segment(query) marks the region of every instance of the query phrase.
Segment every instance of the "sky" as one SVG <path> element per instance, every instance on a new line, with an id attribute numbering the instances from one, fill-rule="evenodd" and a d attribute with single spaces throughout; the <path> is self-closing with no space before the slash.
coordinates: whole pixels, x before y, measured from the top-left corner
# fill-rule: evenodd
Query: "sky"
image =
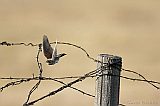
<path id="1" fill-rule="evenodd" d="M 96 59 L 99 54 L 109 54 L 122 57 L 123 64 L 123 68 L 133 70 L 141 74 L 150 80 L 160 81 L 160 60 L 159 56 L 160 52 L 160 29 L 160 1 L 154 0 L 119 0 L 121 1 L 113 0 L 56 0 L 0 0 L 0 42 L 6 41 L 9 42 L 23 42 L 27 43 L 31 42 L 35 44 L 42 43 L 43 35 L 47 35 L 51 43 L 57 40 L 63 42 L 69 42 L 83 47 L 90 55 L 92 57 Z M 32 77 L 33 73 L 38 76 L 38 67 L 36 62 L 36 58 L 38 47 L 24 46 L 11 46 L 13 47 L 0 46 L 0 77 Z M 97 68 L 97 63 L 87 58 L 86 54 L 81 50 L 71 46 L 58 44 L 58 53 L 66 53 L 67 55 L 62 58 L 59 63 L 53 66 L 47 66 L 46 59 L 42 52 L 40 55 L 40 61 L 43 66 L 43 75 L 47 77 L 53 77 L 76 76 L 82 75 Z M 120 93 L 120 103 L 129 106 L 160 106 L 160 95 L 157 89 L 145 82 L 132 81 L 121 78 Z M 50 106 L 54 105 L 59 106 L 94 106 L 95 99 L 82 94 L 69 88 L 57 94 L 35 104 L 35 106 L 43 106 L 45 105 Z M 6 88 L 0 95 L 0 105 L 3 106 L 12 106 L 10 105 L 21 106 L 26 101 L 28 93 L 37 81 L 30 82 L 19 85 Z M 36 99 L 62 86 L 62 85 L 52 81 L 43 81 L 38 88 L 33 94 L 31 98 L 31 101 Z M 89 78 L 73 86 L 93 95 L 95 95 L 95 78 Z M 140 78 L 139 76 L 122 71 L 120 75 L 136 78 Z M 0 80 L 0 85 L 1 87 L 11 80 Z M 66 84 L 74 79 L 65 79 Z"/>

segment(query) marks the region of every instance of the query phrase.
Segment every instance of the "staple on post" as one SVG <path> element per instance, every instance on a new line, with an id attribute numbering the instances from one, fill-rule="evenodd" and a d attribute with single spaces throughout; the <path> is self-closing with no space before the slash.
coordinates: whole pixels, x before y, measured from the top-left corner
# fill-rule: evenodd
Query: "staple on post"
<path id="1" fill-rule="evenodd" d="M 98 60 L 99 60 L 103 63 L 98 63 L 97 66 L 97 68 L 101 68 L 100 71 L 97 72 L 96 87 L 96 93 L 95 102 L 95 106 L 118 106 L 119 104 L 119 96 L 120 80 L 120 75 L 122 63 L 122 59 L 121 57 L 105 54 L 101 54 L 98 56 Z"/>

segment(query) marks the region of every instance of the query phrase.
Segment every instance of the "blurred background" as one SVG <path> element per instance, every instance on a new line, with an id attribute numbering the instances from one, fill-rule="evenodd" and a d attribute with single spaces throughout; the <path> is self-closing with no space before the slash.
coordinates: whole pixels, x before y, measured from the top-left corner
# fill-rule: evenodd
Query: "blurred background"
<path id="1" fill-rule="evenodd" d="M 143 75 L 150 80 L 160 81 L 160 60 L 159 56 L 160 52 L 160 1 L 156 0 L 119 0 L 121 1 L 113 0 L 61 0 L 0 0 L 0 42 L 5 41 L 12 42 L 41 43 L 43 35 L 46 34 L 51 42 L 56 40 L 60 41 L 73 43 L 79 45 L 88 51 L 88 52 L 92 57 L 97 58 L 98 54 L 105 53 L 120 56 L 123 58 L 123 68 L 131 69 Z M 38 69 L 36 61 L 36 58 L 38 47 L 12 46 L 13 47 L 0 46 L 0 77 L 31 77 L 33 73 L 38 76 Z M 59 52 L 66 52 L 68 55 L 62 58 L 59 63 L 53 66 L 49 66 L 45 63 L 46 59 L 41 52 L 40 62 L 42 62 L 44 71 L 43 75 L 49 77 L 57 77 L 81 75 L 95 69 L 97 64 L 87 58 L 85 54 L 80 50 L 70 46 L 62 45 L 58 45 Z M 127 106 L 160 106 L 160 95 L 159 90 L 144 82 L 139 82 L 121 79 L 120 94 L 120 103 L 124 104 Z M 86 96 L 69 88 L 62 92 L 48 98 L 35 104 L 35 106 L 54 106 L 52 105 L 61 106 L 94 106 L 94 98 Z M 21 106 L 26 101 L 28 93 L 32 87 L 37 81 L 33 81 L 28 83 L 24 83 L 20 85 L 7 88 L 0 95 L 0 106 Z M 38 98 L 63 85 L 50 81 L 44 81 L 32 95 L 31 100 Z M 73 86 L 92 94 L 95 95 L 95 78 L 89 78 L 80 83 L 79 82 Z M 124 72 L 122 72 L 122 75 L 130 77 L 139 78 L 138 76 Z M 0 80 L 0 86 L 4 86 L 8 81 Z M 72 81 L 70 80 L 65 80 L 65 82 Z"/>

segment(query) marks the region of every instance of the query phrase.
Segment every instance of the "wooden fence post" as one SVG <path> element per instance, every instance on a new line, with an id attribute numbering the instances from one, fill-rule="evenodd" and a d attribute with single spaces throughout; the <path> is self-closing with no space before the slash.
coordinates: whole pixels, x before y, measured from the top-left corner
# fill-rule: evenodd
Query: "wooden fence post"
<path id="1" fill-rule="evenodd" d="M 100 72 L 99 70 L 97 74 L 98 75 L 96 81 L 96 93 L 95 102 L 95 106 L 118 106 L 119 104 L 119 96 L 120 80 L 120 75 L 122 63 L 122 59 L 121 57 L 105 54 L 101 54 L 98 56 L 98 60 L 103 62 L 103 65 L 102 63 L 98 63 L 97 66 L 97 68 L 100 68 Z"/>

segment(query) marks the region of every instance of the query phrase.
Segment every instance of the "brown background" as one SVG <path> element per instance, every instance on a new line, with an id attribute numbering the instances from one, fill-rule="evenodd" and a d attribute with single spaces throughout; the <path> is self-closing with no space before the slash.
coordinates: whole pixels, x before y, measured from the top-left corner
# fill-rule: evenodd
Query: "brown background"
<path id="1" fill-rule="evenodd" d="M 0 0 L 0 41 L 19 42 L 27 42 L 40 43 L 44 34 L 48 35 L 50 41 L 55 41 L 55 40 L 74 43 L 83 47 L 95 58 L 101 53 L 106 53 L 121 56 L 123 59 L 123 67 L 125 68 L 134 70 L 142 74 L 148 79 L 153 80 L 160 81 L 160 60 L 159 56 L 160 52 L 160 1 L 156 0 L 98 0 L 25 0 Z M 37 76 L 38 70 L 36 60 L 37 47 L 32 47 L 16 46 L 10 47 L 0 46 L 0 77 L 30 77 L 33 73 Z M 42 53 L 40 59 L 43 64 L 44 76 L 51 77 L 58 77 L 80 75 L 95 69 L 97 64 L 86 58 L 85 54 L 78 49 L 68 46 L 62 45 L 58 45 L 58 51 L 67 53 L 68 55 L 63 58 L 59 63 L 54 66 L 48 66 L 45 62 L 46 60 Z M 120 103 L 125 104 L 128 106 L 160 106 L 160 92 L 147 83 L 137 82 L 121 79 L 120 98 Z M 94 106 L 94 99 L 68 88 L 62 92 L 56 95 L 37 103 L 35 106 Z M 24 83 L 18 86 L 10 87 L 4 90 L 0 95 L 0 106 L 20 106 L 24 103 L 31 88 L 36 82 L 31 82 L 29 83 Z M 57 88 L 62 85 L 55 82 L 48 81 L 44 81 L 33 94 L 31 99 L 33 100 Z M 95 78 L 88 79 L 74 86 L 94 95 L 95 93 Z M 138 78 L 136 75 L 126 73 L 122 71 L 122 75 Z M 0 86 L 4 85 L 8 82 L 0 80 Z"/>

